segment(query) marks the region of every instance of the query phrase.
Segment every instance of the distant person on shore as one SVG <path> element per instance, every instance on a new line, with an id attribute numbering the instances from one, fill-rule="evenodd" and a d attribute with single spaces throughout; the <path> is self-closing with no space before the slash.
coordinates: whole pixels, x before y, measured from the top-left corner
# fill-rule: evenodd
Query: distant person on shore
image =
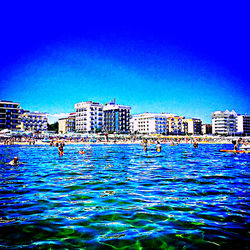
<path id="1" fill-rule="evenodd" d="M 12 161 L 8 163 L 10 164 L 8 165 L 18 165 L 18 157 L 14 157 Z"/>
<path id="2" fill-rule="evenodd" d="M 60 158 L 63 154 L 64 156 L 64 145 L 65 144 L 61 143 L 60 144 L 58 147 L 59 156 Z"/>
<path id="3" fill-rule="evenodd" d="M 159 141 L 157 141 L 156 150 L 157 152 L 161 152 L 161 145 Z"/>

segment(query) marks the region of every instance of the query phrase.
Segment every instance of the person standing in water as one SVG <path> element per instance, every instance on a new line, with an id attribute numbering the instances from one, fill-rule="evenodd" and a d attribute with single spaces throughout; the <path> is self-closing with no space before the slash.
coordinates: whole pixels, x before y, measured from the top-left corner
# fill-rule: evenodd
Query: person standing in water
<path id="1" fill-rule="evenodd" d="M 145 139 L 143 143 L 143 151 L 145 151 L 146 153 L 147 149 L 147 139 Z"/>
<path id="2" fill-rule="evenodd" d="M 194 149 L 195 148 L 198 148 L 198 142 L 196 140 L 193 144 Z"/>
<path id="3" fill-rule="evenodd" d="M 58 149 L 59 156 L 60 158 L 63 154 L 64 156 L 64 147 L 63 149 L 64 145 L 63 143 L 60 143 Z"/>
<path id="4" fill-rule="evenodd" d="M 157 141 L 156 150 L 157 152 L 161 152 L 161 145 L 159 141 Z"/>
<path id="5" fill-rule="evenodd" d="M 234 146 L 234 150 L 237 150 L 235 151 L 240 150 L 240 146 L 242 145 L 242 138 L 239 138 L 238 141 L 233 141 Z"/>

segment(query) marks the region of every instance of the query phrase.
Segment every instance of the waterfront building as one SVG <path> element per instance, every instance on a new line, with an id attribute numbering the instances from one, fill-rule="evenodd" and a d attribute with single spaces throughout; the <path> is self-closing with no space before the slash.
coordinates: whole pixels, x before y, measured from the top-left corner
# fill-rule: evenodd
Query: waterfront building
<path id="1" fill-rule="evenodd" d="M 248 115 L 238 115 L 236 119 L 236 123 L 237 131 L 238 134 L 246 135 L 250 135 L 250 116 Z"/>
<path id="2" fill-rule="evenodd" d="M 97 132 L 97 131 L 102 129 L 103 109 L 103 105 L 97 102 L 87 101 L 89 102 L 83 102 L 77 103 L 74 105 L 76 113 L 75 123 L 75 127 L 76 131 L 83 132 Z"/>
<path id="3" fill-rule="evenodd" d="M 230 113 L 227 109 L 226 111 L 217 111 L 213 113 L 212 112 L 211 118 L 212 116 L 212 134 L 225 135 L 232 135 L 236 133 L 237 132 L 237 128 L 236 123 L 237 114 L 233 109 Z"/>
<path id="4" fill-rule="evenodd" d="M 75 123 L 76 113 L 71 113 L 67 116 L 69 117 L 64 118 L 60 118 L 58 121 L 58 130 L 60 134 L 65 134 L 69 132 L 74 132 L 75 130 Z"/>
<path id="5" fill-rule="evenodd" d="M 58 133 L 61 134 L 66 134 L 67 132 L 66 128 L 67 126 L 67 119 L 69 118 L 62 118 L 58 119 Z"/>
<path id="6" fill-rule="evenodd" d="M 180 135 L 185 133 L 186 130 L 187 132 L 187 124 L 188 123 L 184 122 L 185 117 L 181 116 L 173 115 L 167 118 L 167 126 L 168 134 L 175 135 Z"/>
<path id="7" fill-rule="evenodd" d="M 154 133 L 161 134 L 167 134 L 168 132 L 168 118 L 172 116 L 174 116 L 174 114 L 164 113 L 145 113 L 141 114 L 133 115 L 130 120 L 131 127 L 130 128 L 131 133 L 151 134 L 156 134 Z"/>
<path id="8" fill-rule="evenodd" d="M 20 125 L 21 130 L 23 130 L 33 132 L 47 132 L 48 128 L 48 116 L 46 113 L 42 112 L 31 112 L 27 110 L 22 110 L 22 113 L 20 117 L 21 119 L 21 127 Z"/>
<path id="9" fill-rule="evenodd" d="M 132 115 L 130 118 L 130 133 L 134 134 L 135 133 L 139 133 L 139 129 L 138 122 L 139 117 L 138 116 L 140 115 Z"/>
<path id="10" fill-rule="evenodd" d="M 202 132 L 202 121 L 200 119 L 194 118 L 186 118 L 188 119 L 183 119 L 183 123 L 185 123 L 184 126 L 184 133 L 187 134 L 201 134 Z"/>
<path id="11" fill-rule="evenodd" d="M 5 129 L 16 130 L 20 128 L 20 121 L 21 107 L 19 106 L 20 104 L 15 102 L 9 101 L 0 100 L 0 130 Z"/>
<path id="12" fill-rule="evenodd" d="M 112 100 L 114 101 L 108 103 L 103 106 L 103 128 L 102 130 L 105 132 L 128 133 L 130 130 L 130 113 L 131 107 L 117 104 L 116 105 L 115 100 Z"/>
<path id="13" fill-rule="evenodd" d="M 67 132 L 73 132 L 75 131 L 75 127 L 76 113 L 74 112 L 72 113 L 70 113 L 67 120 L 67 129 L 66 127 Z"/>
<path id="14" fill-rule="evenodd" d="M 202 134 L 212 134 L 212 125 L 210 124 L 202 124 Z"/>

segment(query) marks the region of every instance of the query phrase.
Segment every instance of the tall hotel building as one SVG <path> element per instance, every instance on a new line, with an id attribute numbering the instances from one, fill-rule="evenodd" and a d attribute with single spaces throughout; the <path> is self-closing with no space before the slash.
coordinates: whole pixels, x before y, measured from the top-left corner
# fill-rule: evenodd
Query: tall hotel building
<path id="1" fill-rule="evenodd" d="M 23 130 L 33 132 L 47 132 L 48 126 L 48 117 L 46 113 L 37 112 L 23 111 L 22 115 L 21 116 L 21 127 L 20 125 L 21 130 Z"/>
<path id="2" fill-rule="evenodd" d="M 189 119 L 184 119 L 184 130 L 185 134 L 201 134 L 202 132 L 202 121 L 199 119 L 195 118 L 191 118 Z"/>
<path id="3" fill-rule="evenodd" d="M 142 113 L 144 114 L 133 115 L 130 121 L 131 125 L 130 129 L 131 133 L 153 134 L 155 133 L 162 134 L 167 134 L 168 132 L 168 118 L 175 115 L 167 113 Z"/>
<path id="4" fill-rule="evenodd" d="M 20 124 L 20 120 L 21 108 L 20 109 L 19 103 L 12 102 L 10 101 L 6 101 L 0 100 L 0 130 L 4 129 L 8 129 L 13 130 L 19 129 Z"/>
<path id="5" fill-rule="evenodd" d="M 115 100 L 109 103 L 108 103 L 103 106 L 103 131 L 106 132 L 129 133 L 130 129 L 130 113 L 131 107 L 122 105 L 115 104 Z"/>
<path id="6" fill-rule="evenodd" d="M 70 132 L 74 132 L 75 130 L 75 124 L 76 114 L 74 111 L 72 114 L 71 112 L 68 116 L 67 121 L 67 131 Z"/>
<path id="7" fill-rule="evenodd" d="M 103 111 L 103 105 L 97 102 L 87 101 L 89 102 L 85 102 L 77 103 L 74 105 L 76 113 L 76 117 L 75 124 L 76 131 L 83 132 L 96 132 L 97 130 L 102 128 L 102 124 L 103 114 L 102 109 Z"/>
<path id="8" fill-rule="evenodd" d="M 187 130 L 187 123 L 184 122 L 184 117 L 182 116 L 177 116 L 176 115 L 168 117 L 168 122 L 167 120 L 168 128 L 168 133 L 172 135 L 180 135 L 186 132 Z"/>
<path id="9" fill-rule="evenodd" d="M 212 134 L 226 134 L 224 135 L 234 134 L 237 132 L 237 128 L 236 123 L 237 114 L 234 110 L 230 112 L 227 109 L 225 112 L 221 111 L 217 111 L 212 114 Z"/>
<path id="10" fill-rule="evenodd" d="M 212 134 L 212 125 L 210 124 L 202 124 L 202 134 Z"/>

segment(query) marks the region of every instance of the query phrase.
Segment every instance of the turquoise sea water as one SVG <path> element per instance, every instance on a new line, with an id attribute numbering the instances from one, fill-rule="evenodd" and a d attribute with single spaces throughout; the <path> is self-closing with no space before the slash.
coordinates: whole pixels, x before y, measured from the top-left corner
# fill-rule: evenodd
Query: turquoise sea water
<path id="1" fill-rule="evenodd" d="M 0 249 L 23 249 L 31 248 L 39 249 L 80 249 L 248 249 L 249 243 L 249 226 L 250 218 L 249 191 L 250 176 L 249 172 L 250 156 L 246 154 L 236 154 L 220 153 L 218 149 L 229 148 L 233 145 L 199 145 L 199 149 L 194 149 L 192 145 L 184 144 L 176 146 L 162 145 L 162 153 L 155 153 L 155 145 L 149 147 L 149 152 L 144 153 L 140 145 L 94 145 L 88 148 L 84 146 L 65 146 L 65 155 L 59 159 L 56 147 L 42 146 L 0 146 Z M 22 163 L 16 167 L 5 164 L 17 155 Z M 78 151 L 84 148 L 86 155 L 79 155 Z"/>

